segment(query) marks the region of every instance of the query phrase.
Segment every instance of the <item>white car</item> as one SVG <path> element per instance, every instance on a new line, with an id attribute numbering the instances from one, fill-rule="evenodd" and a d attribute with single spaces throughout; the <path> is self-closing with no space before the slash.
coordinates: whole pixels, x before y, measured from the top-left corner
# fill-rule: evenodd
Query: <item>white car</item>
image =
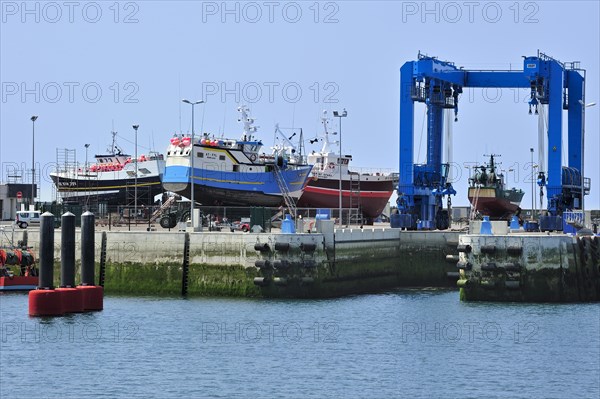
<path id="1" fill-rule="evenodd" d="M 27 227 L 32 224 L 40 224 L 40 219 L 41 211 L 18 211 L 16 214 L 15 224 L 19 226 L 19 227 L 23 229 Z"/>

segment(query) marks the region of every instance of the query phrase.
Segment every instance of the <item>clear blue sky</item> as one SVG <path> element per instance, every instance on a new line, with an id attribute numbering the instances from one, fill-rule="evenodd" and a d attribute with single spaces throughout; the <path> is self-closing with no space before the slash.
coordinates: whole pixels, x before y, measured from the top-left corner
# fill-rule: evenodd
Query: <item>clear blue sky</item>
<path id="1" fill-rule="evenodd" d="M 599 5 L 598 1 L 464 2 L 339 1 L 335 2 L 169 2 L 163 1 L 46 3 L 42 2 L 1 1 L 0 73 L 2 82 L 0 152 L 4 178 L 6 166 L 16 163 L 31 169 L 31 115 L 40 115 L 36 125 L 36 158 L 47 175 L 56 159 L 56 148 L 75 148 L 80 161 L 85 161 L 84 143 L 91 143 L 90 155 L 106 150 L 113 122 L 125 150 L 134 153 L 132 124 L 139 124 L 140 154 L 152 147 L 163 152 L 172 133 L 181 130 L 190 130 L 190 110 L 180 98 L 206 99 L 203 131 L 237 137 L 240 132 L 236 110 L 238 101 L 249 104 L 261 127 L 261 136 L 266 145 L 272 142 L 274 125 L 303 127 L 306 139 L 321 131 L 319 120 L 321 109 L 348 109 L 348 116 L 343 123 L 343 148 L 354 156 L 353 165 L 392 170 L 398 169 L 399 70 L 404 62 L 416 59 L 419 50 L 468 68 L 497 69 L 522 69 L 522 55 L 535 55 L 538 49 L 562 61 L 579 61 L 587 71 L 587 102 L 600 102 L 599 81 Z M 525 206 L 529 206 L 529 147 L 537 147 L 537 119 L 527 114 L 526 91 L 507 90 L 500 92 L 467 91 L 460 104 L 459 122 L 454 127 L 454 160 L 461 164 L 484 160 L 483 153 L 502 153 L 503 168 L 516 168 L 520 173 L 511 176 L 511 184 L 526 190 Z M 588 207 L 600 209 L 599 106 L 587 108 L 586 129 L 586 175 L 592 178 L 592 193 L 587 200 Z M 459 192 L 454 205 L 467 205 L 465 173 L 455 186 Z M 418 146 L 424 109 L 416 108 L 415 141 Z M 42 187 L 42 199 L 52 200 L 53 189 L 47 177 Z M 197 132 L 202 124 L 202 106 L 197 107 Z M 419 158 L 424 159 L 424 143 Z"/>

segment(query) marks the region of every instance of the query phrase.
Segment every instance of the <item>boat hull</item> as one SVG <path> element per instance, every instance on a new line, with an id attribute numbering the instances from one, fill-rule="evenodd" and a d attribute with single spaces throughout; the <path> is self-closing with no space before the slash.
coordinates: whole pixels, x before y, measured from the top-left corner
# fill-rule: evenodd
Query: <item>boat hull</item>
<path id="1" fill-rule="evenodd" d="M 379 216 L 387 204 L 394 190 L 394 185 L 392 180 L 383 180 L 360 183 L 360 190 L 351 190 L 352 183 L 348 180 L 342 181 L 342 208 L 359 208 L 365 217 L 371 218 L 375 218 Z M 330 208 L 339 208 L 339 180 L 321 178 L 316 180 L 310 180 L 305 189 L 298 203 L 299 207 Z"/>
<path id="2" fill-rule="evenodd" d="M 64 203 L 81 203 L 94 201 L 106 202 L 110 205 L 126 204 L 133 196 L 135 191 L 136 183 L 135 178 L 124 178 L 116 173 L 104 172 L 97 175 L 71 177 L 61 174 L 51 174 L 52 181 L 62 195 Z M 138 177 L 137 181 L 138 195 L 138 203 L 148 205 L 152 204 L 155 196 L 162 193 L 161 175 L 157 173 L 149 176 L 142 177 Z"/>
<path id="3" fill-rule="evenodd" d="M 523 196 L 522 192 L 519 194 L 506 191 L 505 190 L 506 196 L 501 195 L 495 188 L 484 188 L 478 189 L 472 186 L 469 190 L 468 198 L 474 209 L 483 215 L 488 216 L 492 219 L 498 219 L 507 220 L 513 215 L 517 213 L 520 209 L 520 202 Z"/>
<path id="4" fill-rule="evenodd" d="M 14 276 L 12 277 L 0 277 L 0 291 L 27 291 L 32 290 L 36 288 L 39 282 L 39 278 L 36 276 Z"/>
<path id="5" fill-rule="evenodd" d="M 277 182 L 274 172 L 256 172 L 250 173 L 228 172 L 195 168 L 194 179 L 194 192 L 195 200 L 205 205 L 238 206 L 279 206 L 284 204 L 284 200 Z M 167 165 L 163 178 L 163 188 L 190 198 L 191 190 L 189 167 L 180 165 Z M 287 184 L 291 197 L 295 199 L 299 198 L 310 174 L 311 166 L 292 168 L 281 171 L 283 179 Z M 256 164 L 256 169 L 264 169 L 265 165 Z"/>

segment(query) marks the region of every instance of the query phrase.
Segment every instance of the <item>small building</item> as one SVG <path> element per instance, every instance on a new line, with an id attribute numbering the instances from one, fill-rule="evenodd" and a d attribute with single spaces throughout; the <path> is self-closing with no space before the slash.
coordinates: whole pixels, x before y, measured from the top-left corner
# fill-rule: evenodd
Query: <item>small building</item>
<path id="1" fill-rule="evenodd" d="M 7 184 L 0 184 L 0 220 L 14 220 L 17 212 L 20 208 L 22 204 L 29 204 L 31 196 L 31 184 L 13 183 L 9 183 Z M 37 191 L 37 185 L 33 187 Z"/>

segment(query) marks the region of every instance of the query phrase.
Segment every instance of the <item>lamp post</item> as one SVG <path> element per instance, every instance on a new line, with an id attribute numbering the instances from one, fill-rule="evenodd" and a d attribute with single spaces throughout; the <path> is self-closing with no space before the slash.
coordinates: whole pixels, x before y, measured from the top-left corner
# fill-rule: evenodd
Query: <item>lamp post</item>
<path id="1" fill-rule="evenodd" d="M 136 222 L 136 226 L 137 224 L 137 191 L 138 185 L 137 187 L 138 167 L 138 156 L 137 139 L 137 135 L 139 127 L 139 125 L 134 125 L 132 126 L 135 132 L 135 167 L 134 188 L 134 215 Z"/>
<path id="2" fill-rule="evenodd" d="M 88 149 L 90 145 L 91 144 L 84 144 L 85 150 L 85 169 L 87 175 L 88 167 Z"/>
<path id="3" fill-rule="evenodd" d="M 342 118 L 347 116 L 347 112 L 345 107 L 342 112 L 335 111 L 333 112 L 334 116 L 339 118 L 339 155 L 338 159 L 339 175 L 339 222 L 340 228 L 342 225 L 342 191 L 343 193 L 342 186 Z"/>
<path id="4" fill-rule="evenodd" d="M 190 198 L 191 202 L 190 209 L 190 220 L 193 232 L 195 231 L 194 218 L 195 200 L 194 195 L 194 160 L 195 156 L 194 143 L 194 106 L 205 102 L 203 100 L 199 101 L 190 101 L 186 99 L 182 99 L 182 103 L 183 102 L 191 105 L 192 109 L 192 124 L 190 160 L 190 186 L 191 194 Z"/>
<path id="5" fill-rule="evenodd" d="M 37 120 L 38 116 L 33 115 L 30 119 L 32 122 L 32 172 L 31 195 L 31 205 L 35 205 L 35 150 L 35 121 Z"/>
<path id="6" fill-rule="evenodd" d="M 89 184 L 89 178 L 88 159 L 88 149 L 90 145 L 91 144 L 84 144 L 85 150 L 85 168 L 84 166 L 85 177 L 87 177 Z M 89 191 L 87 191 L 86 200 L 86 206 L 88 205 L 89 199 Z"/>

